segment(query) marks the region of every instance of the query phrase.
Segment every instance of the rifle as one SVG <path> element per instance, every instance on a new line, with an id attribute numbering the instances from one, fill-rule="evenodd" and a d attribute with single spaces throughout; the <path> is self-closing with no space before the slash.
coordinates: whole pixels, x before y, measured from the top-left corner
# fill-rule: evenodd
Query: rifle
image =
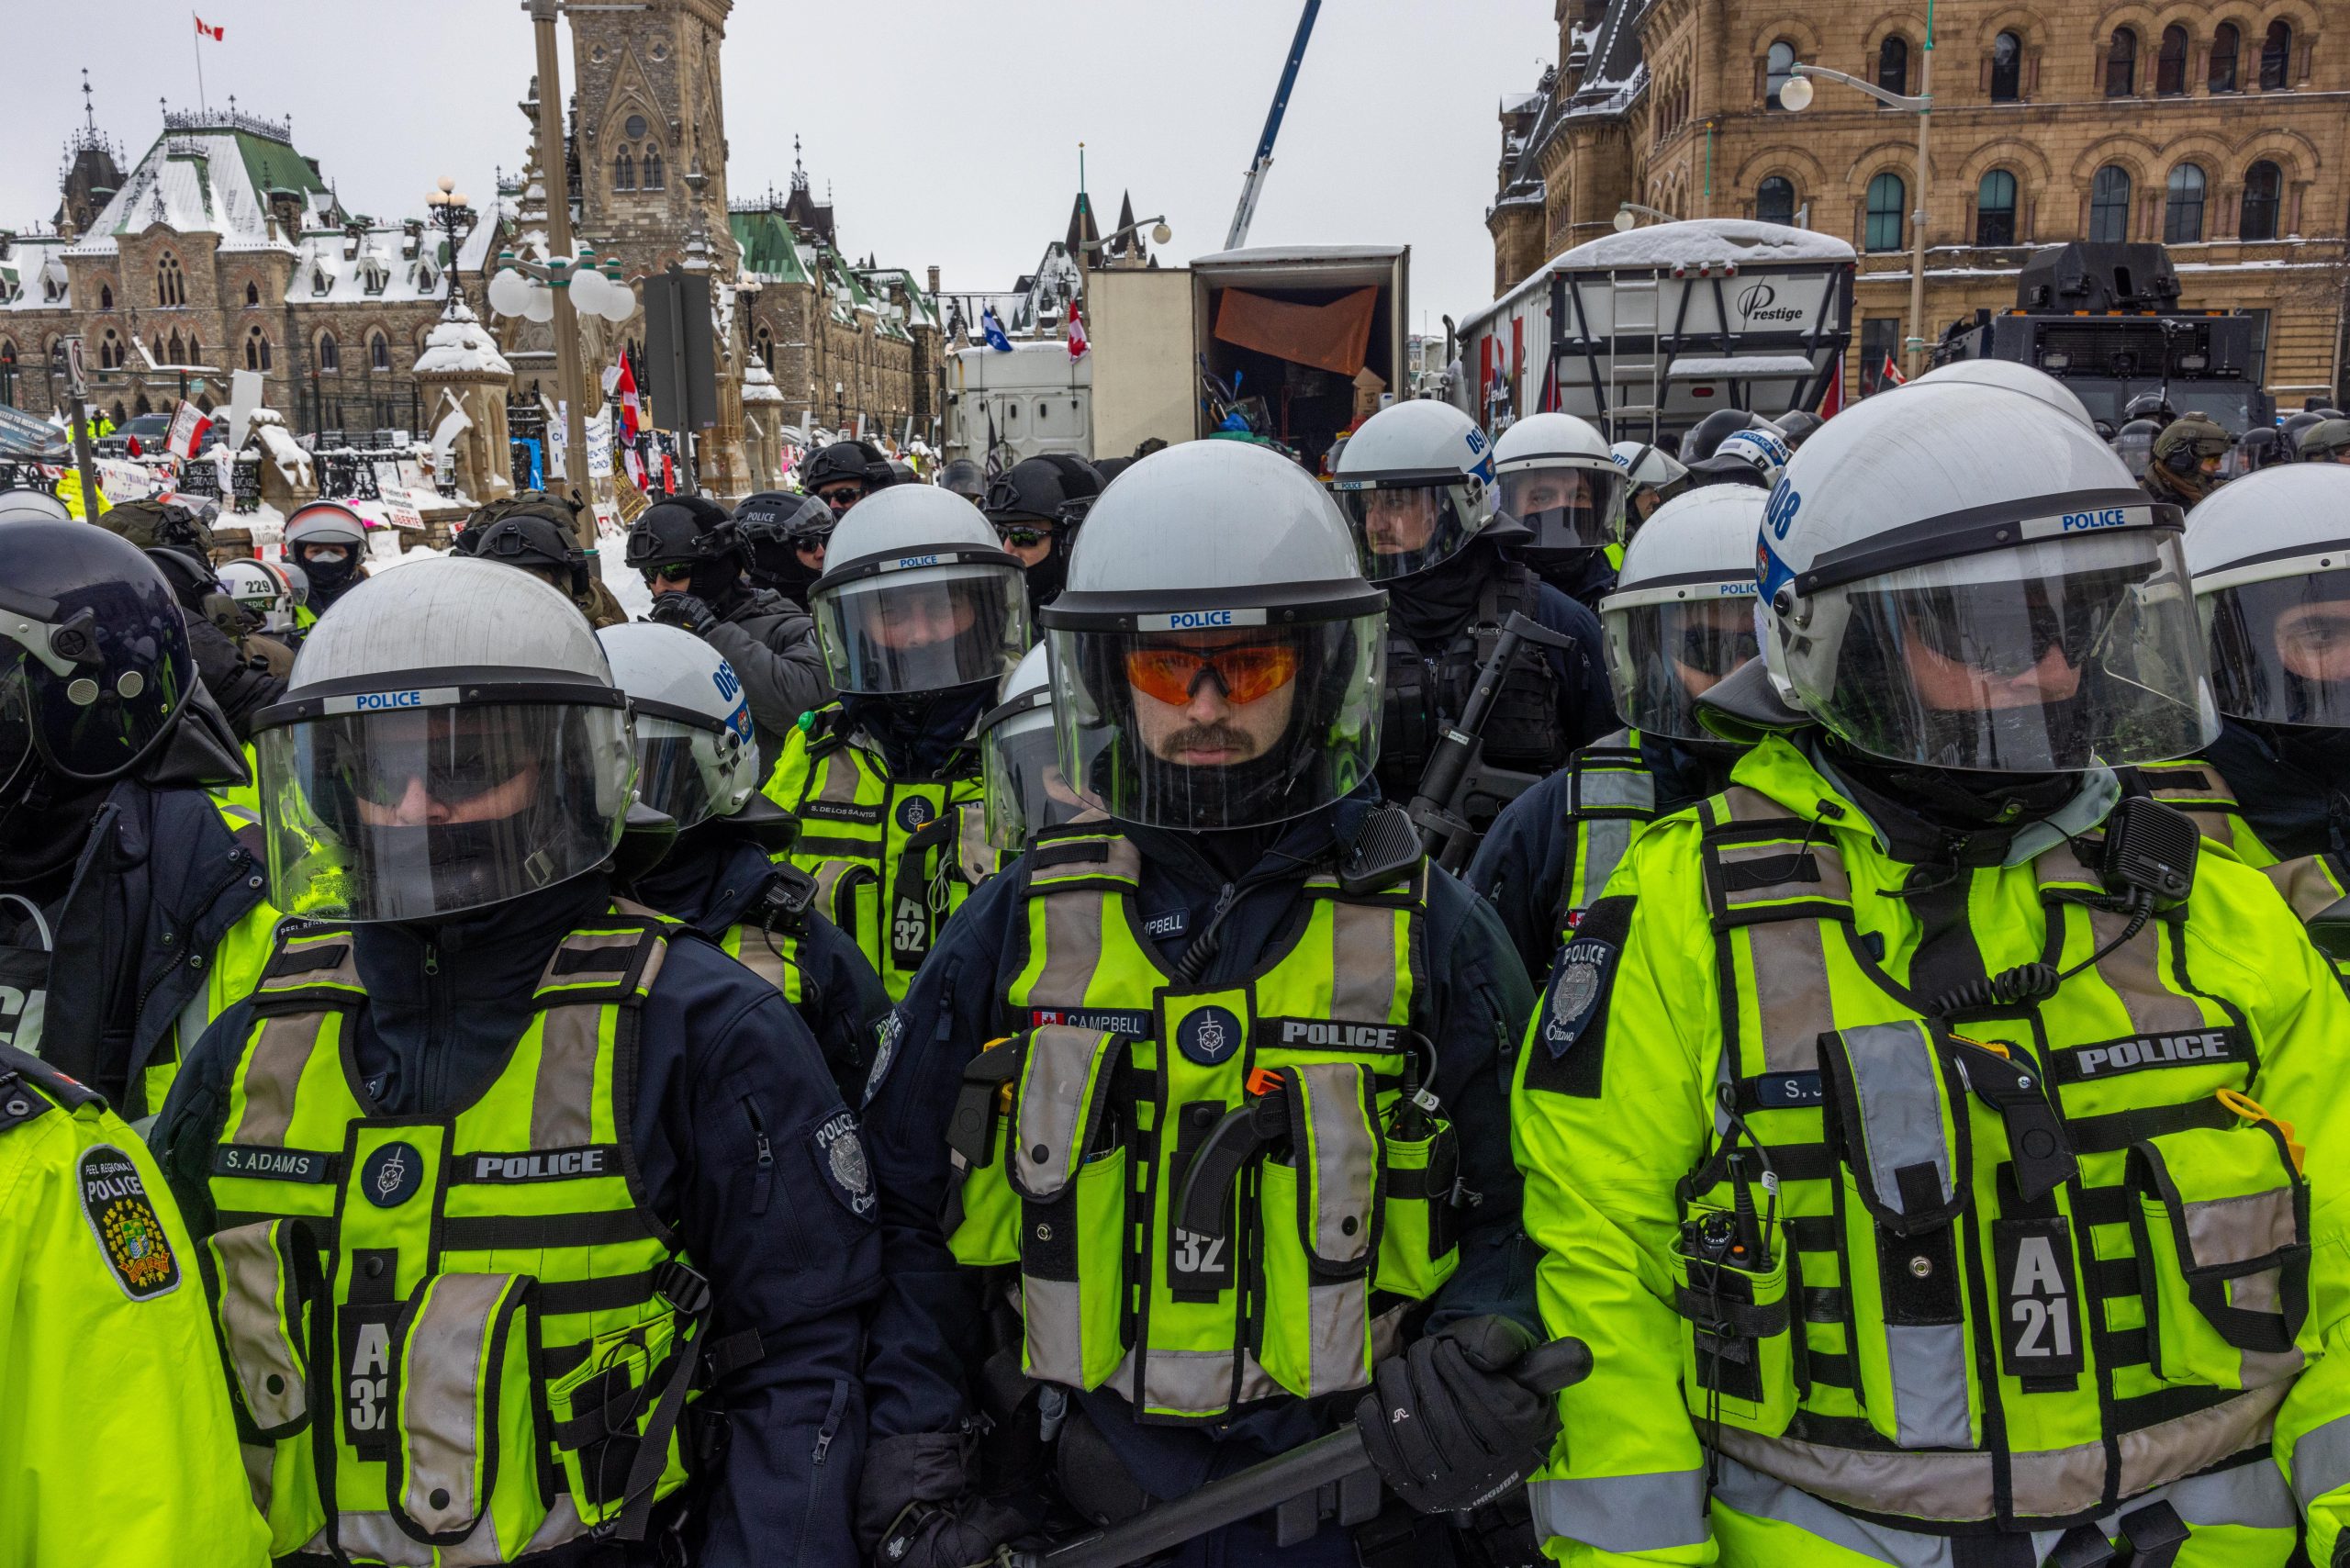
<path id="1" fill-rule="evenodd" d="M 1041 1552 L 1005 1551 L 997 1559 L 1002 1568 L 1126 1568 L 1204 1534 L 1270 1510 L 1275 1511 L 1277 1545 L 1290 1547 L 1315 1534 L 1326 1510 L 1347 1527 L 1366 1523 L 1380 1511 L 1380 1485 L 1359 1430 L 1350 1420 L 1344 1428 L 1130 1518 Z M 1579 1339 L 1564 1338 L 1537 1347 L 1510 1373 L 1531 1391 L 1550 1397 L 1584 1378 L 1593 1367 L 1588 1348 Z M 1325 1495 L 1332 1492 L 1334 1507 L 1324 1509 Z"/>
<path id="2" fill-rule="evenodd" d="M 1407 813 L 1421 830 L 1427 851 L 1445 871 L 1459 872 L 1467 863 L 1483 835 L 1468 822 L 1463 803 L 1478 796 L 1505 804 L 1537 781 L 1534 777 L 1485 767 L 1483 757 L 1483 734 L 1502 686 L 1517 657 L 1531 644 L 1566 651 L 1576 646 L 1572 638 L 1542 626 L 1520 611 L 1510 612 L 1491 654 L 1478 672 L 1476 683 L 1457 723 L 1445 729 L 1429 759 Z"/>

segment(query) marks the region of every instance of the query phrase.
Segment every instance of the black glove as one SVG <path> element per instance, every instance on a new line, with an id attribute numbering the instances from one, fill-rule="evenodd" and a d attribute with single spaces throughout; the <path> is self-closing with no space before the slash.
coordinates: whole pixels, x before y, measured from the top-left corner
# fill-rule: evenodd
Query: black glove
<path id="1" fill-rule="evenodd" d="M 882 1540 L 873 1557 L 878 1568 L 968 1568 L 988 1562 L 1002 1545 L 1032 1528 L 1032 1522 L 1022 1511 L 999 1502 L 973 1497 L 947 1506 L 919 1502 L 909 1505 Z"/>
<path id="2" fill-rule="evenodd" d="M 905 1434 L 876 1441 L 868 1450 L 857 1492 L 856 1527 L 859 1543 L 879 1568 L 969 1568 L 990 1558 L 998 1547 L 1033 1527 L 1031 1518 L 1004 1500 L 983 1497 L 978 1490 L 979 1467 L 970 1437 L 957 1433 Z"/>
<path id="3" fill-rule="evenodd" d="M 1547 1461 L 1561 1427 L 1554 1398 L 1530 1392 L 1506 1372 L 1539 1342 L 1532 1333 L 1510 1319 L 1490 1316 L 1462 1320 L 1373 1367 L 1373 1388 L 1359 1401 L 1354 1415 L 1367 1454 L 1387 1484 L 1409 1506 L 1426 1515 L 1470 1508 L 1507 1489 Z"/>
<path id="4" fill-rule="evenodd" d="M 684 629 L 699 636 L 706 636 L 719 625 L 718 618 L 705 599 L 688 592 L 677 591 L 660 594 L 655 597 L 649 617 L 654 622 Z"/>

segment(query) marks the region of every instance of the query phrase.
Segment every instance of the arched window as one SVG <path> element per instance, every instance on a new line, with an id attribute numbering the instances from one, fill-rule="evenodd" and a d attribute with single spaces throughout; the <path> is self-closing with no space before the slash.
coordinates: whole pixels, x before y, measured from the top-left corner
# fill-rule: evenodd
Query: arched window
<path id="1" fill-rule="evenodd" d="M 245 367 L 250 370 L 266 372 L 273 368 L 273 353 L 270 340 L 259 326 L 250 329 L 244 346 Z"/>
<path id="2" fill-rule="evenodd" d="M 105 333 L 99 345 L 99 362 L 101 369 L 113 369 L 121 367 L 124 352 L 122 343 L 113 329 L 108 329 Z"/>
<path id="3" fill-rule="evenodd" d="M 166 363 L 176 365 L 188 363 L 185 357 L 185 343 L 180 334 L 175 330 L 172 335 L 169 342 L 169 357 Z"/>
<path id="4" fill-rule="evenodd" d="M 187 341 L 188 364 L 197 364 L 202 363 L 202 350 L 198 341 L 192 332 Z"/>
<path id="5" fill-rule="evenodd" d="M 331 332 L 323 332 L 319 337 L 317 348 L 317 358 L 319 369 L 323 373 L 335 374 L 341 371 L 339 342 Z"/>
<path id="6" fill-rule="evenodd" d="M 118 427 L 127 421 L 127 411 L 121 400 L 118 398 L 112 406 L 110 412 L 114 422 Z"/>
<path id="7" fill-rule="evenodd" d="M 2128 173 L 2118 165 L 2109 164 L 2098 169 L 2092 183 L 2087 239 L 2094 242 L 2121 242 L 2127 240 L 2132 181 Z"/>
<path id="8" fill-rule="evenodd" d="M 2105 63 L 2105 96 L 2122 97 L 2131 95 L 2135 92 L 2134 78 L 2139 38 L 2133 29 L 2125 27 L 2116 28 L 2111 36 Z"/>
<path id="9" fill-rule="evenodd" d="M 157 364 L 169 363 L 166 356 L 164 342 L 159 333 L 153 340 L 151 347 L 151 357 Z"/>
<path id="10" fill-rule="evenodd" d="M 1870 252 L 1897 252 L 1903 248 L 1907 196 L 1905 182 L 1899 174 L 1888 171 L 1875 175 L 1867 185 L 1864 248 Z"/>
<path id="11" fill-rule="evenodd" d="M 158 264 L 158 301 L 161 306 L 174 307 L 185 304 L 185 279 L 176 257 L 167 252 L 161 259 Z"/>
<path id="12" fill-rule="evenodd" d="M 2022 49 L 2020 38 L 2013 31 L 2005 31 L 1998 35 L 1993 46 L 1991 64 L 1990 96 L 1993 103 L 2010 103 L 2020 100 Z"/>
<path id="13" fill-rule="evenodd" d="M 2277 237 L 2281 192 L 2281 173 L 2277 163 L 2264 159 L 2252 164 L 2245 174 L 2240 211 L 2239 239 L 2244 241 L 2270 241 Z"/>
<path id="14" fill-rule="evenodd" d="M 666 187 L 663 156 L 657 147 L 648 146 L 643 159 L 642 189 L 661 191 Z"/>
<path id="15" fill-rule="evenodd" d="M 114 305 L 113 295 L 110 286 L 102 284 L 99 292 L 99 306 L 102 310 L 111 310 Z"/>
<path id="16" fill-rule="evenodd" d="M 1781 110 L 1780 91 L 1793 76 L 1793 68 L 1796 62 L 1796 51 L 1791 42 L 1782 39 L 1772 43 L 1767 50 L 1764 95 L 1766 110 Z"/>
<path id="17" fill-rule="evenodd" d="M 2178 163 L 2170 172 L 2167 182 L 2164 241 L 2168 244 L 2195 243 L 2203 240 L 2206 174 L 2200 166 L 2190 162 Z"/>
<path id="18" fill-rule="evenodd" d="M 261 302 L 260 293 L 255 283 L 249 281 L 244 287 L 245 301 L 247 308 L 257 308 Z"/>
<path id="19" fill-rule="evenodd" d="M 393 367 L 390 346 L 386 338 L 379 331 L 371 335 L 369 342 L 369 353 L 371 367 L 377 372 L 389 372 Z"/>
<path id="20" fill-rule="evenodd" d="M 2266 32 L 2261 52 L 2259 84 L 2263 91 L 2286 89 L 2289 84 L 2290 66 L 2294 33 L 2289 22 L 2279 19 L 2271 23 Z"/>
<path id="21" fill-rule="evenodd" d="M 2184 27 L 2175 24 L 2165 28 L 2161 36 L 2157 58 L 2156 94 L 2164 96 L 2185 95 L 2189 38 Z"/>
<path id="22" fill-rule="evenodd" d="M 1755 215 L 1759 221 L 1793 227 L 1796 200 L 1794 184 L 1784 176 L 1774 175 L 1762 180 L 1757 189 Z"/>
<path id="23" fill-rule="evenodd" d="M 2207 86 L 2212 94 L 2234 93 L 2239 89 L 2238 64 L 2241 48 L 2241 31 L 2234 23 L 2221 23 L 2215 29 L 2207 74 Z"/>
<path id="24" fill-rule="evenodd" d="M 2005 246 L 2016 243 L 2017 184 L 2012 173 L 1996 168 L 1983 175 L 1978 186 L 1975 244 L 1983 246 Z"/>
<path id="25" fill-rule="evenodd" d="M 613 186 L 616 191 L 634 190 L 636 182 L 635 162 L 631 150 L 624 146 L 620 151 L 615 160 L 614 167 Z"/>
<path id="26" fill-rule="evenodd" d="M 756 351 L 760 359 L 771 374 L 775 366 L 775 348 L 772 332 L 763 325 L 758 329 L 755 336 Z"/>
<path id="27" fill-rule="evenodd" d="M 1876 84 L 1880 90 L 1897 95 L 1908 95 L 1909 49 L 1906 38 L 1893 33 L 1881 41 L 1876 72 Z"/>

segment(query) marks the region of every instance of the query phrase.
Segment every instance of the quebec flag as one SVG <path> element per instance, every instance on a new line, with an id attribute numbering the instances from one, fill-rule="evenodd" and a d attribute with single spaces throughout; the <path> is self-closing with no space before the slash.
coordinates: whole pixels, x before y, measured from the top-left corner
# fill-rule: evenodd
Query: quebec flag
<path id="1" fill-rule="evenodd" d="M 1013 346 L 1002 328 L 991 306 L 984 307 L 981 324 L 983 336 L 988 345 L 992 349 L 1003 352 L 1013 352 Z"/>

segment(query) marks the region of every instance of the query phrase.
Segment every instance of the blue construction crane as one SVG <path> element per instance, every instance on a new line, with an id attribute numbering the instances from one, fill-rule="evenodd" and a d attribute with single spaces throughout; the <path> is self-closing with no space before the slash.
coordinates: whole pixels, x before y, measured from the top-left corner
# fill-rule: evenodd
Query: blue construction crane
<path id="1" fill-rule="evenodd" d="M 1224 249 L 1237 250 L 1245 244 L 1266 174 L 1271 164 L 1273 148 L 1322 1 L 1306 0 L 1254 159 L 1249 168 Z"/>

